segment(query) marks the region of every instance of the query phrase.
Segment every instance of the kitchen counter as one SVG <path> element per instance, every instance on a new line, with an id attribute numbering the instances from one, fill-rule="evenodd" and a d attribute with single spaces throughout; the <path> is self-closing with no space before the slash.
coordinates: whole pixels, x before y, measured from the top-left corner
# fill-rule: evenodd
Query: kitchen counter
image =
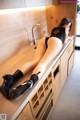
<path id="1" fill-rule="evenodd" d="M 70 38 L 68 41 L 63 47 L 59 53 L 50 63 L 47 67 L 47 68 L 45 72 L 44 76 L 41 76 L 43 77 L 39 80 L 38 81 L 34 86 L 33 88 L 26 92 L 22 95 L 16 99 L 14 100 L 10 100 L 6 99 L 0 92 L 0 114 L 4 113 L 7 114 L 7 120 L 15 120 L 16 118 L 22 110 L 24 107 L 32 97 L 38 89 L 39 87 L 44 81 L 49 74 L 51 70 L 55 64 L 64 52 L 65 50 L 69 45 L 72 40 Z M 29 47 L 23 50 L 19 53 L 18 53 L 14 56 L 8 60 L 4 62 L 4 63 L 0 65 L 0 85 L 2 82 L 2 77 L 6 72 L 6 74 L 10 73 L 8 74 L 13 74 L 16 69 L 22 64 L 23 64 L 31 59 L 32 59 L 33 56 L 35 52 L 35 50 L 33 46 L 29 46 Z M 24 75 L 24 79 L 23 77 L 18 84 L 20 84 L 24 81 L 28 79 L 29 79 L 29 78 L 31 74 L 31 72 L 29 73 L 25 76 Z"/>

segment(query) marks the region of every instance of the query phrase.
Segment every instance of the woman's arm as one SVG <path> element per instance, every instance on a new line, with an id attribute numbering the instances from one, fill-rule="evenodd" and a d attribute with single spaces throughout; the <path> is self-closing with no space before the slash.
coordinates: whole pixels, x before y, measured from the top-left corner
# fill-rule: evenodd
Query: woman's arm
<path id="1" fill-rule="evenodd" d="M 70 39 L 74 39 L 74 35 L 72 36 L 66 36 L 64 43 L 64 44 L 67 43 Z"/>

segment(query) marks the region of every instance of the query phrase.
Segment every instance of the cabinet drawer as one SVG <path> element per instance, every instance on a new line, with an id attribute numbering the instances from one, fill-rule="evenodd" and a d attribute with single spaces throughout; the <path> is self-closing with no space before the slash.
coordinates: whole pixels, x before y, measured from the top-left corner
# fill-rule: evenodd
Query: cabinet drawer
<path id="1" fill-rule="evenodd" d="M 74 42 L 73 39 L 68 47 L 68 59 L 72 53 L 74 49 Z"/>
<path id="2" fill-rule="evenodd" d="M 61 83 L 60 74 L 58 73 L 56 78 L 54 82 L 53 80 L 53 94 L 54 92 L 53 100 L 54 106 L 59 96 L 61 89 Z"/>
<path id="3" fill-rule="evenodd" d="M 68 56 L 68 49 L 66 49 L 61 57 L 61 62 L 60 67 L 61 75 L 60 73 L 61 77 L 61 90 L 63 86 L 67 77 L 67 68 Z"/>
<path id="4" fill-rule="evenodd" d="M 33 116 L 31 111 L 29 103 L 25 106 L 25 107 L 17 118 L 16 120 L 33 120 Z"/>
<path id="5" fill-rule="evenodd" d="M 53 78 L 52 76 L 53 80 L 53 90 L 54 96 L 53 100 L 54 104 L 55 104 L 58 98 L 59 94 L 61 90 L 61 84 L 60 71 L 60 62 L 59 60 L 53 68 L 52 70 L 52 74 Z"/>
<path id="6" fill-rule="evenodd" d="M 74 61 L 74 54 L 73 52 L 68 61 L 68 76 L 72 68 Z"/>

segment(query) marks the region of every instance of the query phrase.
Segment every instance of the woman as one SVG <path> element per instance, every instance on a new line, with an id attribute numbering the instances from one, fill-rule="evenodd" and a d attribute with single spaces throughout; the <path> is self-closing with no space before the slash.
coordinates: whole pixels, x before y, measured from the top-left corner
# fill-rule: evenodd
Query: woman
<path id="1" fill-rule="evenodd" d="M 69 34 L 69 33 L 71 29 L 72 24 L 71 20 L 67 18 L 63 18 L 60 23 L 59 26 L 59 27 L 54 28 L 51 33 L 51 36 L 46 38 L 47 39 L 43 38 L 38 42 L 37 48 L 33 59 L 34 60 L 27 62 L 29 63 L 26 63 L 19 68 L 13 75 L 8 74 L 3 76 L 4 80 L 4 81 L 1 87 L 0 88 L 1 93 L 6 97 L 9 99 L 13 99 L 17 97 L 33 86 L 37 80 L 41 78 L 45 71 L 46 67 L 57 54 L 58 54 L 62 47 L 62 43 L 64 43 Z M 16 88 L 13 88 L 12 90 L 12 86 L 22 77 L 26 74 L 33 69 L 34 67 L 34 69 L 30 78 L 30 80 L 25 81 L 25 82 Z"/>

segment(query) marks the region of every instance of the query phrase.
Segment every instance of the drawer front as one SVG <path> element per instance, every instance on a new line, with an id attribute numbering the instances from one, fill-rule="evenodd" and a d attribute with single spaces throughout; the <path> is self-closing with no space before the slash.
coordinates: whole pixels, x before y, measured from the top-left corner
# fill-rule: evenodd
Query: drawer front
<path id="1" fill-rule="evenodd" d="M 53 97 L 54 104 L 55 104 L 58 98 L 59 94 L 61 90 L 61 85 L 60 72 L 60 59 L 53 68 L 52 71 L 52 75 L 53 83 L 53 87 L 54 99 Z"/>
<path id="2" fill-rule="evenodd" d="M 33 120 L 34 119 L 31 111 L 29 103 L 25 106 L 25 107 L 17 118 L 16 120 Z"/>
<path id="3" fill-rule="evenodd" d="M 61 58 L 61 62 L 60 67 L 61 71 L 60 69 L 61 73 L 61 90 L 63 86 L 65 81 L 67 78 L 67 68 L 68 56 L 68 49 L 66 49 Z"/>
<path id="4" fill-rule="evenodd" d="M 74 54 L 73 52 L 68 61 L 68 76 L 70 74 L 74 61 Z"/>
<path id="5" fill-rule="evenodd" d="M 73 39 L 68 47 L 68 59 L 74 50 L 74 42 Z"/>
<path id="6" fill-rule="evenodd" d="M 54 106 L 59 96 L 61 89 L 61 83 L 60 74 L 58 73 L 56 78 L 54 82 L 53 80 L 53 91 L 54 95 L 53 98 Z"/>

